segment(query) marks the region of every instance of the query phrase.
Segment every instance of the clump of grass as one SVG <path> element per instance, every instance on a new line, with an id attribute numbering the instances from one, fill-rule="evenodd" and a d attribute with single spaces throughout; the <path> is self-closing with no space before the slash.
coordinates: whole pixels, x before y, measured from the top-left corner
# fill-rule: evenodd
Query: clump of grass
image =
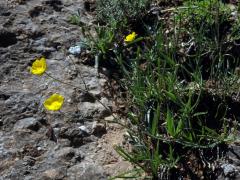
<path id="1" fill-rule="evenodd" d="M 182 7 L 175 11 L 174 21 L 176 22 L 177 38 L 181 43 L 177 42 L 178 46 L 183 57 L 188 70 L 195 69 L 196 66 L 200 67 L 204 73 L 202 73 L 204 79 L 208 79 L 210 77 L 214 79 L 222 76 L 228 71 L 233 74 L 234 67 L 238 66 L 238 55 L 231 50 L 235 48 L 234 42 L 237 38 L 236 32 L 236 28 L 239 21 L 237 17 L 233 15 L 236 10 L 229 5 L 217 0 L 208 1 L 204 0 L 202 1 L 185 1 Z"/>
<path id="2" fill-rule="evenodd" d="M 154 1 L 142 1 L 138 4 L 134 1 L 113 1 L 101 0 L 97 7 L 97 14 L 98 20 L 106 22 L 105 26 L 99 26 L 96 39 L 89 39 L 95 54 L 101 54 L 105 62 L 114 61 L 117 66 L 108 66 L 124 75 L 121 81 L 128 94 L 127 99 L 129 110 L 128 138 L 133 147 L 131 151 L 119 146 L 115 148 L 124 158 L 132 163 L 137 167 L 135 176 L 140 174 L 146 178 L 153 179 L 176 179 L 180 177 L 193 179 L 206 178 L 214 179 L 218 176 L 217 169 L 213 166 L 219 159 L 223 158 L 227 150 L 227 146 L 234 141 L 234 135 L 237 129 L 235 121 L 238 115 L 232 108 L 233 99 L 231 93 L 235 89 L 239 89 L 239 85 L 235 83 L 238 79 L 234 73 L 238 65 L 238 57 L 230 53 L 236 46 L 231 42 L 236 41 L 237 35 L 232 36 L 236 31 L 238 19 L 232 19 L 232 10 L 225 4 L 217 0 L 207 1 L 184 1 L 182 6 L 160 11 L 158 15 L 150 15 L 153 20 L 149 23 L 145 22 L 149 5 Z M 123 41 L 126 35 L 136 29 L 132 27 L 144 27 L 144 33 L 138 29 L 137 34 L 137 39 L 127 43 Z M 162 23 L 159 18 L 166 19 Z M 234 61 L 229 60 L 233 56 Z M 240 107 L 240 102 L 236 105 Z M 128 13 L 124 14 L 127 9 Z M 127 177 L 125 173 L 123 177 Z"/>

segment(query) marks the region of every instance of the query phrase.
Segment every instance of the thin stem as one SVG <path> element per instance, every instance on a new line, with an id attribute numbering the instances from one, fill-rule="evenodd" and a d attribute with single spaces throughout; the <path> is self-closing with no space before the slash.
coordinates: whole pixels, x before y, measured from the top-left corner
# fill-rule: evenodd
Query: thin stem
<path id="1" fill-rule="evenodd" d="M 81 78 L 86 90 L 89 91 L 89 90 L 82 75 L 81 71 L 79 69 L 78 73 L 79 72 L 80 79 Z M 71 56 L 68 56 L 71 61 L 76 69 L 78 69 Z"/>

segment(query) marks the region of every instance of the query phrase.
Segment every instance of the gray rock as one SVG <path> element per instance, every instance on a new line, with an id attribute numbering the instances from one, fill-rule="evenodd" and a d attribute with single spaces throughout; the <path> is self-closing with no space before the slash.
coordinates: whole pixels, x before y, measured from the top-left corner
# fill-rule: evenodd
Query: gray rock
<path id="1" fill-rule="evenodd" d="M 69 180 L 105 180 L 107 179 L 106 174 L 105 174 L 103 169 L 99 166 L 95 164 L 86 162 L 87 163 L 81 163 L 71 167 L 72 168 L 69 168 L 67 172 L 67 177 L 68 175 Z"/>
<path id="2" fill-rule="evenodd" d="M 81 46 L 77 45 L 78 46 L 73 46 L 69 48 L 69 53 L 75 55 L 79 55 L 81 52 Z"/>
<path id="3" fill-rule="evenodd" d="M 38 40 L 37 39 L 34 43 L 33 41 L 33 46 L 43 46 L 47 43 L 48 39 L 46 38 L 42 38 Z"/>
<path id="4" fill-rule="evenodd" d="M 36 159 L 30 156 L 24 156 L 23 160 L 25 165 L 34 166 L 34 165 L 36 161 Z"/>
<path id="5" fill-rule="evenodd" d="M 66 174 L 66 169 L 64 168 L 60 168 L 56 169 L 49 169 L 45 171 L 42 173 L 42 177 L 40 179 L 56 180 L 59 180 L 64 178 Z"/>
<path id="6" fill-rule="evenodd" d="M 69 147 L 65 147 L 61 149 L 55 153 L 54 157 L 57 159 L 61 159 L 66 161 L 70 160 L 75 156 L 75 152 L 73 148 Z"/>
<path id="7" fill-rule="evenodd" d="M 240 166 L 240 160 L 239 162 L 240 152 L 240 147 L 237 145 L 231 145 L 230 151 L 226 153 L 228 154 L 227 155 L 232 164 L 236 166 Z"/>
<path id="8" fill-rule="evenodd" d="M 59 134 L 60 139 L 61 138 L 64 138 L 69 139 L 71 143 L 70 144 L 71 146 L 76 147 L 81 147 L 79 146 L 83 145 L 83 138 L 88 135 L 87 134 L 83 132 L 77 127 L 66 127 L 62 128 Z"/>
<path id="9" fill-rule="evenodd" d="M 89 129 L 85 126 L 83 126 L 83 125 L 79 127 L 80 130 L 88 134 L 90 134 L 90 133 Z"/>
<path id="10" fill-rule="evenodd" d="M 222 164 L 221 167 L 223 170 L 224 176 L 227 177 L 231 177 L 232 178 L 236 176 L 237 174 L 237 170 L 235 166 L 231 164 Z"/>
<path id="11" fill-rule="evenodd" d="M 14 130 L 27 129 L 33 130 L 36 131 L 40 128 L 40 125 L 39 120 L 33 117 L 28 117 L 30 118 L 25 118 L 20 120 L 16 122 L 14 126 Z"/>
<path id="12" fill-rule="evenodd" d="M 103 118 L 110 115 L 111 114 L 109 110 L 104 107 L 103 106 L 103 105 L 98 102 L 93 103 L 87 102 L 83 102 L 79 104 L 79 109 L 81 113 L 84 118 L 94 118 L 92 117 L 99 118 Z M 103 102 L 104 105 L 107 105 L 105 104 L 107 103 Z"/>

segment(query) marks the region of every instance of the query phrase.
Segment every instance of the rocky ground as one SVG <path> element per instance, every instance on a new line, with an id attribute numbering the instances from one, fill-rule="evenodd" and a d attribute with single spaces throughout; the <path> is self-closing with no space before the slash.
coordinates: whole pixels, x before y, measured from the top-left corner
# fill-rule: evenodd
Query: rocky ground
<path id="1" fill-rule="evenodd" d="M 69 54 L 68 49 L 82 39 L 80 28 L 68 22 L 68 18 L 74 13 L 79 12 L 83 23 L 92 23 L 92 18 L 84 8 L 84 2 L 80 0 L 1 0 L 0 5 L 0 163 L 0 179 L 24 180 L 37 179 L 61 179 L 102 180 L 129 168 L 129 164 L 119 158 L 112 146 L 122 143 L 123 129 L 115 125 L 104 123 L 103 119 L 112 120 L 110 114 L 103 106 L 88 95 L 71 86 L 64 85 L 52 79 L 46 75 L 40 77 L 30 74 L 29 67 L 36 57 L 46 56 L 48 67 L 47 72 L 56 78 L 83 88 L 87 86 L 93 94 L 102 102 L 111 108 L 112 104 L 111 99 L 104 97 L 104 88 L 108 82 L 107 78 L 103 75 L 98 73 L 95 68 L 81 64 L 82 59 Z M 50 113 L 44 109 L 42 103 L 50 95 L 57 92 L 65 96 L 65 102 L 61 112 Z"/>

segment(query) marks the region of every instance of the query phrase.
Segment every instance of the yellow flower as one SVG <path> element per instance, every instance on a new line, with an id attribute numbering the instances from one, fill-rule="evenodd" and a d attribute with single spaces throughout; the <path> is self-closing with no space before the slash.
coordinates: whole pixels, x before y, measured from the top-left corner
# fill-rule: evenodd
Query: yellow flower
<path id="1" fill-rule="evenodd" d="M 38 75 L 42 75 L 46 70 L 47 66 L 46 61 L 47 60 L 43 57 L 39 59 L 37 59 L 34 61 L 30 70 L 32 74 Z"/>
<path id="2" fill-rule="evenodd" d="M 47 99 L 45 100 L 44 105 L 45 108 L 50 111 L 56 111 L 60 110 L 62 106 L 64 101 L 64 97 L 62 95 L 58 94 L 54 94 L 52 95 Z"/>
<path id="3" fill-rule="evenodd" d="M 132 33 L 126 36 L 124 40 L 126 42 L 132 42 L 134 39 L 135 41 L 135 39 L 137 35 L 135 32 L 132 32 Z"/>

